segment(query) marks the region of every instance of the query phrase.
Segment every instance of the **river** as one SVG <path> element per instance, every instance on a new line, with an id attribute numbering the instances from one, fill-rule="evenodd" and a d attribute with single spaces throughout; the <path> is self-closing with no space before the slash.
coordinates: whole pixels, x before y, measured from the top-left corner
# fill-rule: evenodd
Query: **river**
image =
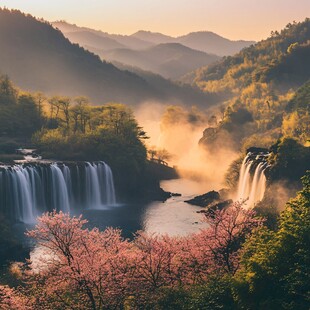
<path id="1" fill-rule="evenodd" d="M 212 189 L 206 184 L 200 182 L 187 179 L 175 179 L 177 180 L 162 181 L 161 186 L 164 190 L 182 194 L 182 196 L 171 197 L 164 202 L 155 201 L 145 204 L 120 204 L 104 210 L 91 210 L 83 211 L 83 217 L 87 219 L 89 228 L 96 227 L 102 230 L 108 227 L 116 227 L 122 229 L 124 237 L 131 238 L 136 231 L 141 230 L 152 233 L 168 234 L 172 236 L 182 236 L 197 232 L 206 225 L 202 220 L 202 215 L 195 212 L 202 209 L 184 202 L 184 201 L 198 195 L 206 192 Z M 14 230 L 18 238 L 27 246 L 33 247 L 33 243 L 28 238 L 24 236 L 24 232 L 28 229 L 33 229 L 35 225 L 15 224 Z"/>

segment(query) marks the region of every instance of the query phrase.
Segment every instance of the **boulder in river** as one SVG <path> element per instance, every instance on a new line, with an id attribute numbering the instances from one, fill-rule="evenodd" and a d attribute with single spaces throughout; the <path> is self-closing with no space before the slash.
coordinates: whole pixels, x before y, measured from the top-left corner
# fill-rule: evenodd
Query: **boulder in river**
<path id="1" fill-rule="evenodd" d="M 197 196 L 192 199 L 184 201 L 190 204 L 195 205 L 202 207 L 206 207 L 216 202 L 220 201 L 220 194 L 216 191 L 211 191 L 207 193 L 202 195 Z"/>

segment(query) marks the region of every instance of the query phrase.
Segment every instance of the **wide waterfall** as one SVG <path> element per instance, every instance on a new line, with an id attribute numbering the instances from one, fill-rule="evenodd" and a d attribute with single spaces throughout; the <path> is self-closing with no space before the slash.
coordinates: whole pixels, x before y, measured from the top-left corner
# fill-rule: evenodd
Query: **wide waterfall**
<path id="1" fill-rule="evenodd" d="M 240 170 L 237 196 L 237 200 L 245 201 L 243 202 L 248 208 L 252 207 L 256 204 L 263 199 L 266 187 L 266 180 L 265 171 L 268 166 L 267 157 L 269 155 L 264 152 L 255 153 L 249 152 L 243 161 Z"/>
<path id="2" fill-rule="evenodd" d="M 106 163 L 102 162 L 97 162 L 91 163 L 87 162 L 85 163 L 53 163 L 49 164 L 43 163 L 29 163 L 21 165 L 7 166 L 0 166 L 0 209 L 3 214 L 12 220 L 27 223 L 34 223 L 37 216 L 43 212 L 55 210 L 65 212 L 69 212 L 75 209 L 103 209 L 107 206 L 111 206 L 116 204 L 114 184 L 112 171 Z"/>

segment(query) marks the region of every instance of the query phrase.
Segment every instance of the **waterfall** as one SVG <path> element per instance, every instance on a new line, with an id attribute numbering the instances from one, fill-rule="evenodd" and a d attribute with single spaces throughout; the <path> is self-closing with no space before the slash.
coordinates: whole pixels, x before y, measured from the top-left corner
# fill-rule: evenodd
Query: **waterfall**
<path id="1" fill-rule="evenodd" d="M 263 199 L 266 185 L 266 178 L 264 172 L 265 163 L 260 162 L 256 167 L 252 183 L 251 190 L 249 197 L 249 205 L 255 205 L 255 204 Z"/>
<path id="2" fill-rule="evenodd" d="M 116 204 L 114 184 L 112 171 L 106 163 L 102 162 L 87 163 L 65 164 L 64 163 L 38 164 L 37 163 L 9 166 L 0 166 L 0 211 L 6 216 L 15 221 L 27 223 L 34 223 L 37 216 L 43 212 L 55 210 L 66 212 L 66 213 L 76 209 L 102 209 Z"/>
<path id="3" fill-rule="evenodd" d="M 261 152 L 258 154 L 249 152 L 243 161 L 240 169 L 238 187 L 237 196 L 237 200 L 245 201 L 245 205 L 248 207 L 252 207 L 256 204 L 263 199 L 266 187 L 266 180 L 265 171 L 267 167 L 267 159 L 268 154 L 262 153 Z M 254 171 L 253 178 L 251 173 Z"/>
<path id="4" fill-rule="evenodd" d="M 86 163 L 86 199 L 87 205 L 92 207 L 95 208 L 99 208 L 101 204 L 101 196 L 99 179 L 98 172 L 98 166 L 94 164 L 88 163 Z"/>
<path id="5" fill-rule="evenodd" d="M 92 206 L 92 208 L 99 208 L 103 205 L 115 205 L 116 201 L 115 198 L 115 194 L 113 176 L 112 172 L 110 168 L 107 164 L 103 162 L 97 163 L 86 163 L 86 186 L 87 188 L 86 193 L 86 197 L 87 205 Z"/>
<path id="6" fill-rule="evenodd" d="M 252 162 L 253 161 L 249 160 L 249 156 L 247 155 L 243 161 L 241 166 L 239 179 L 238 190 L 238 196 L 239 198 L 248 197 L 248 195 L 250 188 L 250 170 Z"/>
<path id="7" fill-rule="evenodd" d="M 102 195 L 102 203 L 105 204 L 110 205 L 114 205 L 116 204 L 115 193 L 113 177 L 112 171 L 110 167 L 105 163 L 101 161 L 98 165 L 99 177 L 101 181 L 100 183 L 104 185 L 104 189 L 103 193 L 106 195 Z"/>
<path id="8" fill-rule="evenodd" d="M 51 168 L 52 182 L 51 192 L 52 196 L 52 206 L 53 210 L 62 211 L 66 213 L 70 211 L 69 201 L 68 190 L 68 184 L 66 183 L 63 171 L 56 165 L 58 164 L 53 164 L 49 167 Z"/>

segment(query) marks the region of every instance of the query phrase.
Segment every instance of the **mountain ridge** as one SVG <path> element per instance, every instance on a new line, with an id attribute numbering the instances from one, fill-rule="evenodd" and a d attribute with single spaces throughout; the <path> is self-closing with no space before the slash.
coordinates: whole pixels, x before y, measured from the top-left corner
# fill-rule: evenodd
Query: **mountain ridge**
<path id="1" fill-rule="evenodd" d="M 220 57 L 191 49 L 179 43 L 163 43 L 141 50 L 137 51 L 125 48 L 115 49 L 108 51 L 96 51 L 91 48 L 89 49 L 96 53 L 107 61 L 124 63 L 126 65 L 135 66 L 145 70 L 159 74 L 166 78 L 177 79 L 188 72 L 217 61 Z"/>
<path id="2" fill-rule="evenodd" d="M 64 21 L 58 21 L 50 23 L 55 27 L 56 27 L 60 30 L 65 34 L 69 31 L 65 30 L 71 25 L 77 28 L 88 29 L 88 31 L 92 31 L 101 32 L 105 35 L 117 40 L 122 43 L 125 38 L 129 41 L 133 39 L 140 39 L 140 48 L 134 48 L 131 44 L 131 48 L 137 49 L 142 48 L 141 41 L 144 43 L 144 47 L 146 47 L 150 44 L 170 43 L 174 42 L 176 43 L 180 43 L 190 48 L 195 49 L 208 53 L 215 54 L 219 56 L 226 56 L 231 55 L 239 51 L 243 48 L 250 45 L 255 43 L 255 41 L 237 40 L 231 40 L 223 37 L 210 31 L 203 31 L 191 32 L 185 35 L 180 36 L 176 37 L 169 36 L 158 32 L 153 32 L 144 30 L 140 30 L 130 35 L 121 35 L 109 34 L 105 32 L 94 30 L 90 28 L 80 27 L 76 25 L 72 25 Z M 220 43 L 220 47 L 214 46 L 207 46 L 210 44 L 215 44 L 211 40 L 215 38 L 217 41 L 216 45 Z M 203 42 L 199 44 L 199 41 L 206 40 L 207 38 L 207 45 Z M 193 42 L 193 35 L 195 39 Z"/>
<path id="3" fill-rule="evenodd" d="M 111 64 L 101 60 L 98 56 L 69 41 L 60 31 L 52 27 L 49 23 L 40 21 L 30 15 L 26 15 L 17 10 L 0 9 L 0 70 L 2 74 L 8 74 L 13 81 L 23 89 L 31 91 L 42 91 L 48 95 L 83 96 L 89 97 L 94 103 L 99 104 L 115 101 L 131 104 L 136 104 L 150 100 L 187 103 L 184 99 L 182 86 L 178 86 L 172 91 L 167 90 L 165 94 L 155 85 L 151 85 L 143 78 L 132 72 L 121 70 Z M 199 91 L 192 89 L 191 95 L 186 100 L 192 97 L 193 104 L 202 105 L 208 104 L 208 97 Z"/>

